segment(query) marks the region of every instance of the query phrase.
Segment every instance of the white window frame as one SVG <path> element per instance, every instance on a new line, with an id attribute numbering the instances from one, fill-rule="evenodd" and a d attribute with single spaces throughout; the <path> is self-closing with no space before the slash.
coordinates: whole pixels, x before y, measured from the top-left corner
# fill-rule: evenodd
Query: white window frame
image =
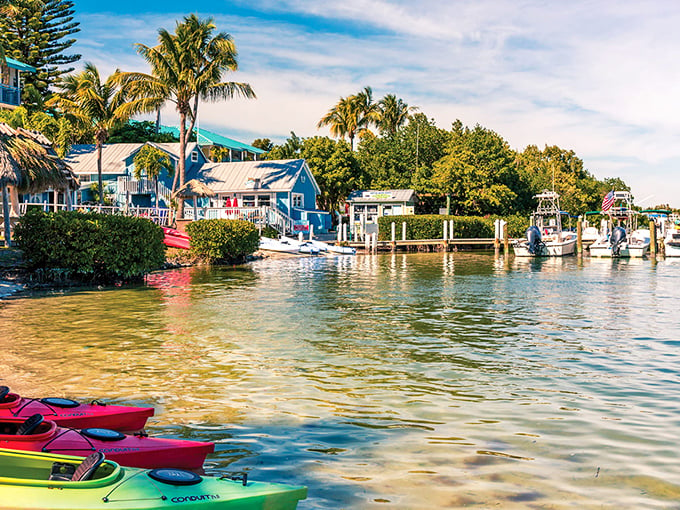
<path id="1" fill-rule="evenodd" d="M 304 208 L 304 194 L 300 193 L 291 193 L 291 208 L 295 208 L 302 209 Z"/>
<path id="2" fill-rule="evenodd" d="M 198 162 L 198 152 L 194 150 L 195 151 L 192 151 L 190 156 L 191 162 L 195 163 Z"/>

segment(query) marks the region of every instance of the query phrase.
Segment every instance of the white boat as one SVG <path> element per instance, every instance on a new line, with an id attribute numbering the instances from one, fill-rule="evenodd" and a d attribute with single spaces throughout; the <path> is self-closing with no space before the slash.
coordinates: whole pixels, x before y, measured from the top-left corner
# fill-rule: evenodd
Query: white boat
<path id="1" fill-rule="evenodd" d="M 356 255 L 356 249 L 348 246 L 340 246 L 323 242 L 316 240 L 312 240 L 311 243 L 318 248 L 322 252 L 341 254 L 350 255 Z"/>
<path id="2" fill-rule="evenodd" d="M 291 238 L 274 239 L 265 237 L 261 237 L 259 246 L 260 250 L 277 252 L 281 253 L 298 254 L 317 255 L 320 251 L 315 247 L 309 243 L 301 243 L 298 241 Z"/>
<path id="3" fill-rule="evenodd" d="M 313 255 L 318 255 L 320 251 L 311 241 L 301 240 L 292 237 L 280 236 L 279 242 L 293 246 L 297 247 L 300 253 L 308 254 Z"/>
<path id="4" fill-rule="evenodd" d="M 614 205 L 606 212 L 610 218 L 612 228 L 604 233 L 589 247 L 590 255 L 594 257 L 620 257 L 625 258 L 629 257 L 638 258 L 644 257 L 649 251 L 650 241 L 650 229 L 633 229 L 637 213 L 632 208 L 632 198 L 630 193 L 626 191 L 615 191 L 614 196 Z"/>
<path id="5" fill-rule="evenodd" d="M 559 196 L 556 192 L 545 190 L 533 197 L 538 199 L 538 206 L 532 217 L 532 225 L 526 232 L 526 238 L 513 243 L 514 254 L 519 257 L 559 257 L 575 253 L 577 238 L 576 233 L 562 230 L 561 217 L 565 212 L 560 211 L 559 204 Z"/>
<path id="6" fill-rule="evenodd" d="M 666 225 L 666 233 L 664 239 L 664 253 L 666 257 L 680 257 L 680 218 L 671 214 Z"/>

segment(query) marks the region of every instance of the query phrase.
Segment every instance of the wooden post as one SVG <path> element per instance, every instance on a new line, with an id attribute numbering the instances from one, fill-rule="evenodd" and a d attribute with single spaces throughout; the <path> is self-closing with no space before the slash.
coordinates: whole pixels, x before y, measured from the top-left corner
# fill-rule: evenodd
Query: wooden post
<path id="1" fill-rule="evenodd" d="M 377 253 L 377 240 L 378 236 L 377 232 L 374 232 L 371 237 L 372 237 L 372 249 L 373 253 Z"/>
<path id="2" fill-rule="evenodd" d="M 340 218 L 337 230 L 337 241 L 339 244 L 342 240 L 342 232 L 343 226 L 342 217 L 340 217 Z"/>
<path id="3" fill-rule="evenodd" d="M 370 239 L 370 235 L 364 235 L 365 251 L 368 253 L 370 253 L 371 246 Z"/>
<path id="4" fill-rule="evenodd" d="M 443 223 L 443 240 L 446 242 L 448 238 L 448 221 L 445 220 Z"/>
<path id="5" fill-rule="evenodd" d="M 395 222 L 391 222 L 391 250 L 394 251 L 396 250 L 396 226 Z"/>
<path id="6" fill-rule="evenodd" d="M 310 224 L 309 229 L 309 239 L 310 241 L 314 239 L 313 238 L 314 226 Z"/>
<path id="7" fill-rule="evenodd" d="M 507 222 L 503 222 L 502 231 L 503 240 L 504 246 L 504 254 L 508 256 L 509 250 L 509 246 L 508 229 Z"/>
<path id="8" fill-rule="evenodd" d="M 577 244 L 576 251 L 577 249 L 577 254 L 582 254 L 583 252 L 583 242 L 582 238 L 583 224 L 583 216 L 579 216 L 577 222 Z"/>
<path id="9" fill-rule="evenodd" d="M 301 232 L 299 232 L 298 236 L 298 240 L 299 242 L 303 242 L 304 238 L 303 233 Z"/>
<path id="10" fill-rule="evenodd" d="M 347 224 L 343 224 L 343 231 L 342 236 L 343 234 L 343 239 L 342 239 L 345 243 L 347 240 Z"/>
<path id="11" fill-rule="evenodd" d="M 406 241 L 407 224 L 404 220 L 404 222 L 402 222 L 402 240 L 405 241 Z"/>
<path id="12" fill-rule="evenodd" d="M 649 221 L 650 239 L 650 255 L 655 258 L 657 253 L 657 239 L 656 224 L 653 219 Z"/>
<path id="13" fill-rule="evenodd" d="M 495 250 L 499 250 L 500 248 L 500 221 L 501 220 L 498 219 L 494 220 L 494 246 Z"/>
<path id="14" fill-rule="evenodd" d="M 449 221 L 449 239 L 452 240 L 454 239 L 454 221 L 455 220 L 451 219 Z"/>

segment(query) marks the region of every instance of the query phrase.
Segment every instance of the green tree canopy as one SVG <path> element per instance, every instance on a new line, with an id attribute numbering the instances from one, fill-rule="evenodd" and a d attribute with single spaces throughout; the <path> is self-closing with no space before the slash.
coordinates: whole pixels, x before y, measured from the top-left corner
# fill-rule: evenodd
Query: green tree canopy
<path id="1" fill-rule="evenodd" d="M 10 8 L 4 8 L 0 19 L 0 45 L 4 47 L 6 55 L 37 68 L 37 73 L 24 73 L 23 78 L 25 91 L 24 98 L 33 98 L 33 108 L 42 108 L 42 104 L 50 95 L 50 87 L 62 76 L 73 71 L 73 67 L 67 67 L 80 59 L 80 54 L 67 54 L 68 49 L 77 41 L 70 36 L 79 32 L 79 23 L 74 20 L 74 2 L 70 0 L 12 0 Z"/>
<path id="2" fill-rule="evenodd" d="M 365 180 L 356 156 L 347 143 L 343 141 L 335 141 L 327 137 L 315 136 L 304 140 L 302 144 L 301 155 L 306 161 L 321 190 L 321 195 L 317 198 L 318 207 L 332 214 L 334 222 L 336 218 L 334 212 L 342 209 L 342 205 L 351 191 L 365 187 Z"/>
<path id="3" fill-rule="evenodd" d="M 515 202 L 518 197 L 521 186 L 516 166 L 516 157 L 514 152 L 500 135 L 479 125 L 471 129 L 463 126 L 459 120 L 452 125 L 451 140 L 446 149 L 446 155 L 434 164 L 432 178 L 432 183 L 438 191 L 450 197 L 452 211 L 456 214 L 473 215 L 500 214 L 509 214 L 516 211 Z"/>
<path id="4" fill-rule="evenodd" d="M 172 143 L 180 141 L 177 137 L 170 133 L 156 132 L 156 127 L 155 122 L 149 121 L 130 121 L 112 129 L 109 135 L 108 143 L 144 143 L 149 141 L 159 143 Z"/>

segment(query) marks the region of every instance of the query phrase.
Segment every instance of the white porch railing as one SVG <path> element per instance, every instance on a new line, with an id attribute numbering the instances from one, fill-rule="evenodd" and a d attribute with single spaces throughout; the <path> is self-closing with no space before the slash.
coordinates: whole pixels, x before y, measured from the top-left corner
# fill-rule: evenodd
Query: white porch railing
<path id="1" fill-rule="evenodd" d="M 87 212 L 94 212 L 102 214 L 121 215 L 143 217 L 147 218 L 162 226 L 169 225 L 170 217 L 170 209 L 166 208 L 144 207 L 139 207 L 131 206 L 127 207 L 92 205 L 74 205 L 69 208 L 74 211 Z M 68 210 L 69 206 L 62 204 L 38 203 L 21 203 L 19 209 L 20 215 L 25 214 L 29 207 L 34 208 L 38 207 L 46 212 L 60 210 Z"/>
<path id="2" fill-rule="evenodd" d="M 148 194 L 155 193 L 156 186 L 153 180 L 144 178 L 138 180 L 127 177 L 118 177 L 117 182 L 117 192 L 120 194 L 130 193 L 131 194 Z M 158 195 L 169 201 L 171 190 L 161 182 L 158 182 Z"/>
<path id="3" fill-rule="evenodd" d="M 245 207 L 197 208 L 195 216 L 193 207 L 185 203 L 183 220 L 214 219 L 237 219 L 249 221 L 261 227 L 270 226 L 283 234 L 293 232 L 294 220 L 278 209 L 267 206 L 257 207 Z M 115 214 L 133 216 L 146 217 L 161 225 L 169 225 L 171 213 L 169 208 L 141 207 L 131 206 L 127 207 L 92 205 L 78 205 L 71 206 L 72 210 L 84 212 L 95 212 L 103 214 Z M 38 207 L 45 211 L 66 210 L 70 207 L 64 204 L 42 203 L 21 203 L 19 209 L 20 215 L 25 214 L 29 207 L 33 208 Z"/>
<path id="4" fill-rule="evenodd" d="M 199 207 L 195 209 L 185 203 L 184 212 L 184 220 L 211 219 L 237 219 L 249 221 L 257 225 L 266 226 L 271 226 L 281 233 L 288 233 L 293 232 L 293 220 L 288 216 L 279 210 L 268 206 L 256 207 Z"/>

